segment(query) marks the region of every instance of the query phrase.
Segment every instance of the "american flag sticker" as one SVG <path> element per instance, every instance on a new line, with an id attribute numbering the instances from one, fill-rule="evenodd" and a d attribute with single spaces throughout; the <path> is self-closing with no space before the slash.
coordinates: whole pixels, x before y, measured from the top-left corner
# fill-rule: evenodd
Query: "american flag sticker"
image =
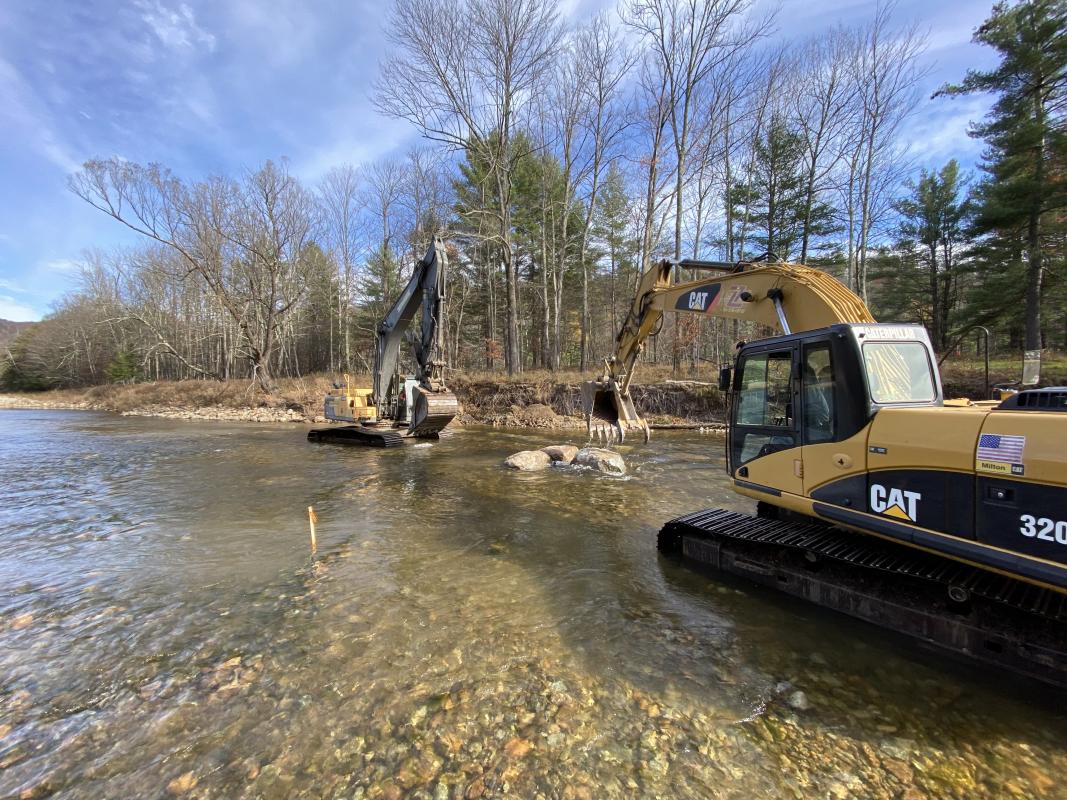
<path id="1" fill-rule="evenodd" d="M 976 471 L 1020 475 L 1024 474 L 1023 454 L 1027 437 L 1018 435 L 982 434 L 979 439 L 976 454 Z"/>

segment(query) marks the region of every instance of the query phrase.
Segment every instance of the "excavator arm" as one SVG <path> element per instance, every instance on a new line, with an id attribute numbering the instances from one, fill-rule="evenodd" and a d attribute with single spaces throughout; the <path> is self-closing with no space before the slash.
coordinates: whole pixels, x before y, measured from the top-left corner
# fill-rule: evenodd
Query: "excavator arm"
<path id="1" fill-rule="evenodd" d="M 416 436 L 431 436 L 442 430 L 458 411 L 458 402 L 444 384 L 442 364 L 438 361 L 444 350 L 444 327 L 447 269 L 448 263 L 444 242 L 435 236 L 425 256 L 415 265 L 411 278 L 378 327 L 377 331 L 373 383 L 373 399 L 385 418 L 402 419 L 405 409 L 409 416 L 408 434 Z M 400 349 L 416 313 L 421 313 L 421 332 L 412 342 L 416 365 L 416 386 L 409 399 L 405 392 L 405 382 L 399 370 Z"/>
<path id="2" fill-rule="evenodd" d="M 735 263 L 689 260 L 661 260 L 642 275 L 630 309 L 616 337 L 616 351 L 605 360 L 605 369 L 600 379 L 582 384 L 582 400 L 590 436 L 623 440 L 628 430 L 643 431 L 647 442 L 649 427 L 634 407 L 629 388 L 646 339 L 658 330 L 665 312 L 688 313 L 754 322 L 788 333 L 812 330 L 843 322 L 871 323 L 875 321 L 863 301 L 829 274 L 810 267 L 782 262 L 743 262 Z M 675 267 L 708 274 L 700 279 L 674 285 L 672 277 Z"/>

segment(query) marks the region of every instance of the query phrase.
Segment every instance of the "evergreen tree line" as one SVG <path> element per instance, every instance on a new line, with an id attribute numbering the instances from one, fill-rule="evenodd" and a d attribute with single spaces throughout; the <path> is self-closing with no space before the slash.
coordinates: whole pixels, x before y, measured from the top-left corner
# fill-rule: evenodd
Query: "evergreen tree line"
<path id="1" fill-rule="evenodd" d="M 771 256 L 818 266 L 838 276 L 885 321 L 921 321 L 944 356 L 964 347 L 977 325 L 989 326 L 1002 350 L 1067 346 L 1065 127 L 1067 0 L 998 3 L 974 37 L 999 55 L 997 68 L 969 73 L 937 94 L 993 93 L 993 110 L 970 131 L 987 145 L 977 174 L 966 174 L 954 160 L 935 170 L 914 170 L 922 145 L 903 142 L 904 123 L 921 105 L 923 37 L 913 28 L 894 27 L 888 5 L 858 28 L 839 27 L 785 48 L 773 41 L 774 18 L 757 16 L 745 0 L 626 0 L 616 14 L 565 28 L 551 0 L 396 0 L 386 30 L 393 47 L 374 84 L 379 112 L 411 123 L 428 142 L 404 155 L 358 166 L 340 165 L 314 183 L 300 181 L 281 160 L 244 175 L 187 180 L 162 167 L 112 159 L 88 162 L 69 182 L 76 195 L 142 235 L 141 247 L 85 255 L 80 289 L 60 301 L 47 319 L 23 332 L 4 356 L 4 380 L 10 387 L 31 388 L 147 379 L 248 378 L 272 392 L 276 379 L 320 371 L 366 372 L 372 360 L 374 330 L 436 232 L 449 242 L 447 363 L 462 370 L 597 369 L 629 307 L 637 277 L 654 259 L 693 257 L 732 261 Z M 647 360 L 696 365 L 727 360 L 741 331 L 714 319 L 670 318 L 648 347 Z"/>

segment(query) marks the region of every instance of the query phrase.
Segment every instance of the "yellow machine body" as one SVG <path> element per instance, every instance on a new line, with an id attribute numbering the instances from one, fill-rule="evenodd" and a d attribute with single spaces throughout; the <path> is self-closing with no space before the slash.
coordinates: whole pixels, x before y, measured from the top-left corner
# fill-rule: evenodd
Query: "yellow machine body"
<path id="1" fill-rule="evenodd" d="M 985 405 L 883 409 L 855 435 L 843 441 L 806 445 L 755 458 L 736 470 L 734 490 L 755 500 L 855 530 L 899 542 L 1063 592 L 1067 590 L 1067 471 L 1062 460 L 1067 436 L 1067 414 L 1033 414 L 992 409 Z M 975 458 L 982 436 L 1025 437 L 1022 464 Z"/>
<path id="2" fill-rule="evenodd" d="M 378 410 L 372 403 L 373 389 L 352 387 L 352 381 L 350 375 L 344 375 L 344 386 L 328 393 L 325 398 L 324 407 L 324 415 L 328 420 L 342 422 L 355 423 L 377 420 Z"/>
<path id="3" fill-rule="evenodd" d="M 861 300 L 828 274 L 799 265 L 664 261 L 646 271 L 602 377 L 583 386 L 583 401 L 591 432 L 622 439 L 628 431 L 649 429 L 634 407 L 629 388 L 644 341 L 655 330 L 664 311 L 740 319 L 778 328 L 783 334 L 740 344 L 733 368 L 724 370 L 719 382 L 730 398 L 727 450 L 728 469 L 737 491 L 760 502 L 761 513 L 794 512 L 838 527 L 870 534 L 1067 594 L 1067 388 L 1030 389 L 993 401 L 945 400 L 932 346 L 922 325 L 877 324 Z M 710 278 L 673 285 L 675 268 L 714 273 Z"/>

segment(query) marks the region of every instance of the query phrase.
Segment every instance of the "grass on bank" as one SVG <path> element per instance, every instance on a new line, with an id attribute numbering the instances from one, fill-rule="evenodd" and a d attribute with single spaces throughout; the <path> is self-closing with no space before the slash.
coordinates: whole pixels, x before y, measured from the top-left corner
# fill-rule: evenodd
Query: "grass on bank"
<path id="1" fill-rule="evenodd" d="M 194 380 L 102 385 L 80 389 L 53 390 L 24 395 L 55 404 L 81 405 L 120 412 L 151 407 L 181 409 L 216 407 L 236 409 L 261 408 L 292 409 L 310 414 L 321 407 L 323 397 L 342 376 L 328 373 L 318 373 L 298 378 L 278 379 L 278 392 L 267 396 L 254 382 L 245 379 L 224 381 Z M 576 387 L 582 381 L 597 377 L 598 371 L 589 370 L 583 375 L 577 368 L 559 371 L 531 370 L 511 376 L 501 372 L 479 371 L 459 372 L 449 376 L 449 381 L 460 394 L 484 396 L 494 387 L 499 387 L 502 402 L 545 402 L 566 387 Z M 639 365 L 634 381 L 635 389 L 678 388 L 671 380 L 694 381 L 715 385 L 718 369 L 710 364 L 673 371 L 669 365 Z M 984 389 L 984 362 L 974 358 L 951 358 L 941 366 L 947 396 L 981 397 Z M 1050 353 L 1043 360 L 1042 381 L 1044 385 L 1067 385 L 1067 353 Z M 993 384 L 1017 380 L 1021 376 L 1022 358 L 997 357 L 990 363 L 990 380 Z M 372 381 L 368 374 L 353 375 L 354 386 L 369 387 Z M 716 389 L 696 386 L 689 389 L 695 394 L 706 395 Z M 558 410 L 570 414 L 572 408 Z"/>

